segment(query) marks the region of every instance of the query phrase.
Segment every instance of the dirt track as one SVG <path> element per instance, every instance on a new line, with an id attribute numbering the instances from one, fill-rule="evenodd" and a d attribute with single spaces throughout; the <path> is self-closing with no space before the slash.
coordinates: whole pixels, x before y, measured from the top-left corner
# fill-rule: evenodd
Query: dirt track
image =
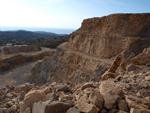
<path id="1" fill-rule="evenodd" d="M 37 64 L 39 61 L 35 61 L 35 62 L 28 63 L 26 64 L 18 65 L 15 69 L 5 72 L 1 74 L 0 75 L 0 86 L 9 85 L 18 85 L 23 84 L 25 83 L 25 79 L 29 76 L 30 76 L 30 72 L 33 66 Z M 40 49 L 42 49 L 41 51 L 33 52 L 24 53 L 22 52 L 18 54 L 20 54 L 27 55 L 25 54 L 32 55 L 33 55 L 41 53 L 47 51 L 55 51 L 55 49 L 51 49 L 43 47 Z M 2 57 L 5 55 L 1 55 L 0 57 Z"/>

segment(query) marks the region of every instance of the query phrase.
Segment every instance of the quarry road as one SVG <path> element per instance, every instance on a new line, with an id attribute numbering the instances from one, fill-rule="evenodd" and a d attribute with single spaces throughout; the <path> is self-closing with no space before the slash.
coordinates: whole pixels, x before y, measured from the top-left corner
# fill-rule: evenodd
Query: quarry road
<path id="1" fill-rule="evenodd" d="M 73 52 L 74 53 L 84 56 L 90 59 L 96 60 L 104 64 L 106 64 L 111 65 L 113 61 L 113 59 L 108 59 L 96 57 L 91 55 L 80 52 L 72 49 L 63 47 L 61 45 L 61 49 Z"/>
<path id="2" fill-rule="evenodd" d="M 44 47 L 43 48 L 42 46 L 40 51 L 26 52 L 21 52 L 19 53 L 24 55 L 25 54 L 36 54 L 41 53 L 47 51 L 54 51 L 55 53 L 56 49 L 52 49 Z M 4 55 L 3 50 L 3 48 L 7 47 L 11 47 L 9 46 L 0 46 L 0 55 Z M 14 47 L 16 46 L 11 46 Z"/>
<path id="3" fill-rule="evenodd" d="M 0 74 L 0 86 L 11 85 L 20 85 L 26 83 L 27 76 L 28 78 L 31 75 L 30 72 L 35 65 L 42 60 L 38 60 L 38 61 L 27 63 L 16 66 L 15 69 L 5 72 Z M 29 55 L 34 55 L 39 54 L 43 52 L 50 51 L 50 52 L 54 51 L 55 53 L 56 49 L 52 49 L 44 47 L 41 47 L 41 51 L 31 52 L 25 52 L 27 53 L 23 52 L 22 52 L 18 54 Z M 0 55 L 0 58 L 5 57 L 5 59 L 7 55 L 2 55 Z M 8 55 L 9 57 L 11 54 Z"/>
<path id="4" fill-rule="evenodd" d="M 40 51 L 28 52 L 21 52 L 19 53 L 24 55 L 29 54 L 27 55 L 33 54 L 31 55 L 37 54 L 48 51 L 54 51 L 55 53 L 56 49 L 52 49 L 44 47 L 43 48 L 42 46 Z"/>

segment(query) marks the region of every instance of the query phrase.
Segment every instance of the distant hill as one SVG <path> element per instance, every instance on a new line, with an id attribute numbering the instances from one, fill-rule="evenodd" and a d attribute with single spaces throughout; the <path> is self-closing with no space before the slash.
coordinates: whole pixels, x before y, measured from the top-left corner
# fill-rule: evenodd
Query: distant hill
<path id="1" fill-rule="evenodd" d="M 17 30 L 19 31 L 0 31 L 0 40 L 9 40 L 18 39 L 27 38 L 25 39 L 30 38 L 56 38 L 62 36 L 62 35 L 49 32 L 38 31 L 36 32 L 21 30 Z"/>
<path id="2" fill-rule="evenodd" d="M 44 47 L 56 48 L 58 45 L 69 40 L 70 35 L 60 34 L 50 33 L 52 32 L 36 31 L 36 32 L 21 30 L 17 30 L 19 31 L 0 31 L 0 46 L 5 45 L 8 43 L 11 43 L 15 45 L 20 45 L 24 44 L 31 45 L 36 45 Z"/>

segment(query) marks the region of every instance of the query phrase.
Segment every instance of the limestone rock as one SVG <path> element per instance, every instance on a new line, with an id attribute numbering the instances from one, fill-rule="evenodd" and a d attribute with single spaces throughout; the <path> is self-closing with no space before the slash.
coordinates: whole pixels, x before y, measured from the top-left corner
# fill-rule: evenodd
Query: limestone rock
<path id="1" fill-rule="evenodd" d="M 127 112 L 129 112 L 129 109 L 126 101 L 125 100 L 121 100 L 118 102 L 118 106 L 119 110 Z"/>
<path id="2" fill-rule="evenodd" d="M 146 113 L 150 113 L 150 107 L 148 102 L 144 101 L 144 100 L 131 95 L 126 95 L 125 98 L 127 102 L 130 109 L 133 108 L 134 108 L 141 111 L 141 112 Z"/>
<path id="3" fill-rule="evenodd" d="M 27 108 L 26 109 L 23 113 L 31 113 L 31 109 L 29 107 Z"/>
<path id="4" fill-rule="evenodd" d="M 114 105 L 118 102 L 120 95 L 121 92 L 120 91 L 118 85 L 113 82 L 114 81 L 108 80 L 107 81 L 103 81 L 99 88 L 100 88 L 100 92 L 103 96 L 104 100 L 104 106 L 108 109 L 112 109 Z"/>
<path id="5" fill-rule="evenodd" d="M 149 35 L 150 37 L 149 26 L 147 28 L 147 23 L 150 23 L 149 17 L 150 19 L 150 14 L 148 13 L 146 14 L 114 14 L 106 16 L 99 18 L 93 18 L 85 19 L 82 23 L 82 24 L 81 28 L 74 32 L 72 34 L 70 38 L 68 44 L 67 42 L 67 47 L 68 47 L 74 50 L 83 52 L 84 53 L 97 56 L 100 57 L 104 57 L 106 58 L 118 55 L 121 52 L 127 47 L 127 45 L 132 43 L 135 39 L 136 40 L 140 38 L 141 40 L 143 36 L 144 37 L 148 39 Z M 132 45 L 133 51 L 137 52 L 142 50 L 135 48 L 134 49 L 134 45 Z M 144 46 L 150 42 L 147 39 L 147 43 L 145 42 Z M 137 47 L 141 46 L 140 43 L 135 47 Z M 132 42 L 129 43 L 129 41 L 133 41 Z"/>
<path id="6" fill-rule="evenodd" d="M 104 101 L 103 96 L 99 93 L 100 92 L 92 88 L 88 88 L 84 91 L 88 94 L 86 95 L 89 95 L 89 99 L 92 104 L 96 105 L 99 109 L 100 111 L 103 107 L 103 105 Z"/>
<path id="7" fill-rule="evenodd" d="M 117 75 L 116 73 L 108 72 L 109 71 L 105 72 L 102 76 L 102 80 L 105 80 L 112 79 L 118 76 Z"/>
<path id="8" fill-rule="evenodd" d="M 94 83 L 88 83 L 90 82 L 86 83 L 82 86 L 81 85 L 81 90 L 83 90 L 90 87 L 94 87 L 93 84 Z"/>
<path id="9" fill-rule="evenodd" d="M 25 94 L 27 94 L 23 91 L 22 91 L 18 94 L 17 98 L 21 100 L 21 101 L 24 100 Z"/>
<path id="10" fill-rule="evenodd" d="M 148 49 L 144 51 L 138 55 L 131 59 L 131 62 L 136 65 L 145 65 L 150 63 L 150 58 L 149 60 L 150 54 L 150 49 L 149 48 L 145 48 Z"/>
<path id="11" fill-rule="evenodd" d="M 117 109 L 113 109 L 108 112 L 109 113 L 118 113 L 118 110 Z"/>
<path id="12" fill-rule="evenodd" d="M 107 113 L 107 110 L 106 109 L 102 109 L 100 113 Z"/>
<path id="13" fill-rule="evenodd" d="M 68 85 L 66 85 L 60 84 L 53 87 L 59 91 L 64 91 L 66 94 L 66 92 L 70 92 L 70 89 Z"/>
<path id="14" fill-rule="evenodd" d="M 14 97 L 13 96 L 11 93 L 7 93 L 7 95 L 6 96 L 10 98 Z"/>
<path id="15" fill-rule="evenodd" d="M 130 113 L 141 113 L 143 112 L 134 108 L 131 108 L 130 111 Z"/>
<path id="16" fill-rule="evenodd" d="M 52 101 L 48 100 L 44 102 L 38 102 L 33 104 L 32 111 L 32 113 L 46 113 L 44 112 L 46 107 L 46 106 Z"/>
<path id="17" fill-rule="evenodd" d="M 27 92 L 33 88 L 33 85 L 28 83 L 26 84 L 15 87 L 14 91 L 17 93 L 21 92 L 22 91 Z"/>
<path id="18" fill-rule="evenodd" d="M 52 102 L 52 103 L 47 105 L 45 109 L 44 113 L 66 113 L 66 112 L 70 107 L 71 106 L 67 103 L 56 101 Z"/>
<path id="19" fill-rule="evenodd" d="M 80 112 L 91 113 L 98 113 L 99 110 L 95 105 L 86 103 L 82 101 L 78 101 L 76 105 Z"/>
<path id="20" fill-rule="evenodd" d="M 11 108 L 10 107 L 8 111 L 11 113 L 12 111 L 13 113 L 17 111 L 17 106 L 16 105 L 12 105 Z"/>
<path id="21" fill-rule="evenodd" d="M 150 81 L 150 76 L 145 76 L 145 80 Z"/>
<path id="22" fill-rule="evenodd" d="M 77 109 L 73 107 L 73 108 L 68 109 L 66 113 L 79 113 L 81 112 Z"/>
<path id="23" fill-rule="evenodd" d="M 24 112 L 26 108 L 30 107 L 28 108 L 32 109 L 33 103 L 40 101 L 44 101 L 46 96 L 45 92 L 42 90 L 33 90 L 35 91 L 31 91 L 26 94 L 22 104 L 20 106 L 21 109 L 19 110 L 22 112 Z"/>

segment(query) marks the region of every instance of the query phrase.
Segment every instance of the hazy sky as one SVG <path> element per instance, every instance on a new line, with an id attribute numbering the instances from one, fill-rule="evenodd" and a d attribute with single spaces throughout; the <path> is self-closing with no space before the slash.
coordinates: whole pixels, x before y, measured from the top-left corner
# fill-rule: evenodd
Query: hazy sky
<path id="1" fill-rule="evenodd" d="M 34 27 L 40 27 L 61 28 L 79 28 L 83 19 L 88 18 L 95 17 L 99 17 L 114 13 L 143 13 L 150 12 L 150 0 L 0 0 L 0 26 L 13 26 Z"/>

